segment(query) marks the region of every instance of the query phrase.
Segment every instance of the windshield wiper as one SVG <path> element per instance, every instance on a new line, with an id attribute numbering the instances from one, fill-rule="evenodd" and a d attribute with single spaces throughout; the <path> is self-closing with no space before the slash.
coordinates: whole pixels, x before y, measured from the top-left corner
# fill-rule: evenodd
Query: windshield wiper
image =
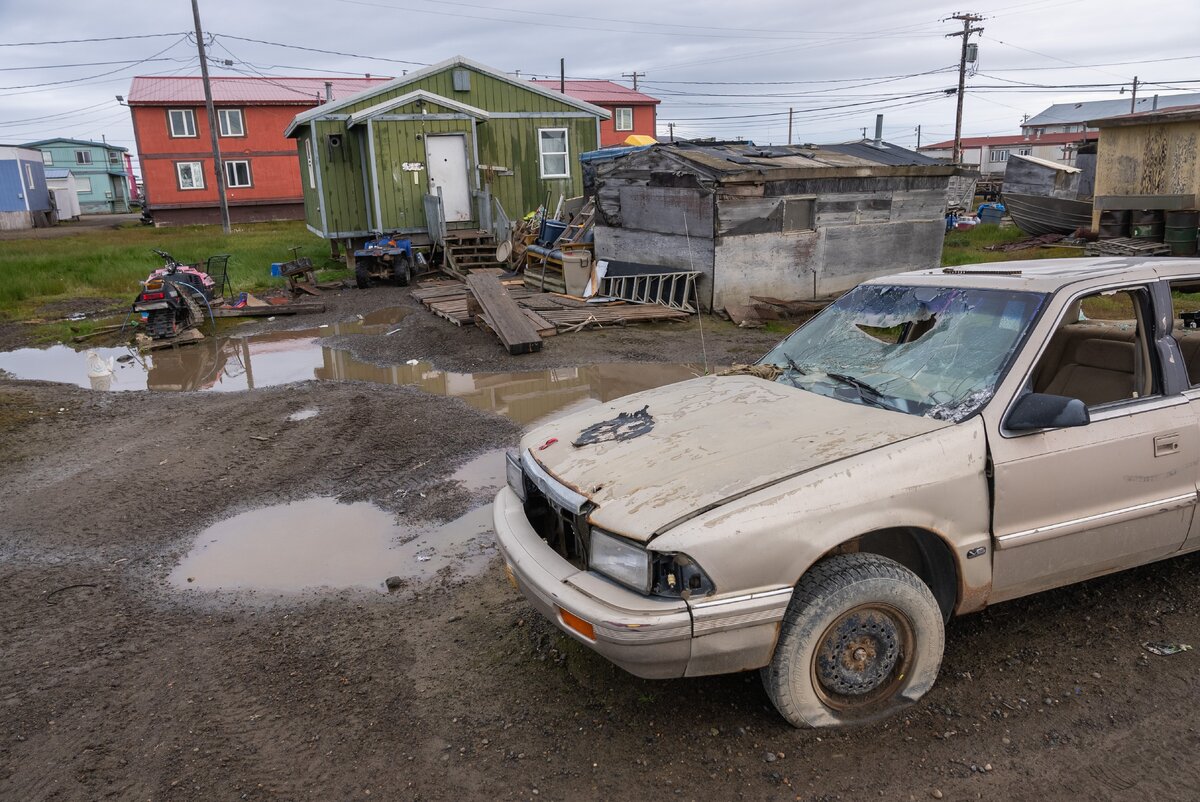
<path id="1" fill-rule="evenodd" d="M 851 375 L 834 372 L 826 372 L 826 376 L 847 385 L 854 387 L 858 392 L 860 399 L 867 403 L 878 407 L 895 411 L 899 411 L 897 407 L 885 400 L 888 396 L 868 382 Z"/>
<path id="2" fill-rule="evenodd" d="M 790 355 L 784 354 L 784 358 L 787 362 L 789 366 L 793 371 L 802 375 L 808 375 L 811 370 L 806 369 L 795 362 L 795 361 Z"/>

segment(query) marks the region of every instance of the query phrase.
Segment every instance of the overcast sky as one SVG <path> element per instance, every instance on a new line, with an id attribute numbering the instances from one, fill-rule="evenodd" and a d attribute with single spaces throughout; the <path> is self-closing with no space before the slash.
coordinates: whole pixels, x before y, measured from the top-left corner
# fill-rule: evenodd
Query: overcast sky
<path id="1" fill-rule="evenodd" d="M 956 86 L 960 38 L 945 37 L 962 23 L 942 20 L 960 10 L 983 13 L 977 73 L 968 80 L 963 135 L 1015 133 L 1022 119 L 1056 102 L 1113 98 L 1137 75 L 1143 83 L 1138 96 L 1200 89 L 1200 3 L 1180 2 L 1152 6 L 1119 0 L 993 0 L 992 7 L 964 8 L 937 2 L 882 0 L 830 2 L 695 0 L 675 4 L 609 0 L 596 4 L 517 0 L 324 0 L 320 2 L 200 0 L 205 31 L 216 38 L 209 58 L 234 60 L 233 68 L 216 68 L 214 75 L 391 75 L 460 54 L 505 71 L 557 77 L 560 56 L 566 58 L 567 77 L 628 81 L 621 73 L 644 72 L 639 88 L 664 100 L 659 111 L 660 138 L 674 121 L 677 136 L 747 137 L 761 143 L 786 143 L 788 107 L 795 108 L 794 142 L 831 142 L 858 138 L 882 111 L 886 139 L 913 147 L 920 124 L 924 144 L 953 137 L 955 100 L 943 90 Z M 198 75 L 189 0 L 127 0 L 117 5 L 75 0 L 41 4 L 20 0 L 0 0 L 0 143 L 16 143 L 58 136 L 109 141 L 134 149 L 128 113 L 114 98 L 127 93 L 132 75 Z M 64 44 L 20 45 L 15 43 L 171 33 L 175 35 Z M 361 55 L 333 55 L 299 47 Z M 254 38 L 291 47 L 247 42 Z"/>

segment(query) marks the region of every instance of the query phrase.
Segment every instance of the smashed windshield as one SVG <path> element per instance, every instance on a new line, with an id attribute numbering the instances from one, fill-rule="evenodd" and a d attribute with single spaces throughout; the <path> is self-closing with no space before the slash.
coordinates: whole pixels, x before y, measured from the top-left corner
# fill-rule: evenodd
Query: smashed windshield
<path id="1" fill-rule="evenodd" d="M 760 361 L 782 370 L 777 381 L 836 398 L 944 420 L 961 421 L 986 404 L 1046 297 L 1042 294 L 994 289 L 879 285 L 860 285 L 791 335 Z"/>

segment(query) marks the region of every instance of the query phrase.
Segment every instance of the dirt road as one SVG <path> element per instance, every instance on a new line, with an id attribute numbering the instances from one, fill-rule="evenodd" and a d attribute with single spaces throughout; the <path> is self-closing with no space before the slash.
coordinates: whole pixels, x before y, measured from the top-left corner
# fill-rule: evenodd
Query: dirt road
<path id="1" fill-rule="evenodd" d="M 1200 576 L 1200 557 L 1186 557 L 994 608 L 950 624 L 941 680 L 910 716 L 854 732 L 804 733 L 782 724 L 753 674 L 661 682 L 638 681 L 558 635 L 507 585 L 495 558 L 479 572 L 450 564 L 431 582 L 408 582 L 396 593 L 343 589 L 282 597 L 265 591 L 217 594 L 178 588 L 167 577 L 204 527 L 249 509 L 317 496 L 373 502 L 407 526 L 450 521 L 487 501 L 491 491 L 450 478 L 470 458 L 516 442 L 520 428 L 505 418 L 413 388 L 346 381 L 314 381 L 237 393 L 94 392 L 66 385 L 0 382 L 0 800 L 659 799 L 1193 799 L 1197 785 L 1200 667 L 1196 651 L 1158 658 L 1139 647 L 1149 639 L 1200 645 L 1200 614 L 1192 597 Z M 339 340 L 360 358 L 387 362 L 404 351 L 444 368 L 506 370 L 628 360 L 677 362 L 694 360 L 698 331 L 656 328 L 554 338 L 540 356 L 508 357 L 480 332 L 459 332 L 423 313 L 405 318 L 403 335 Z M 771 335 L 727 329 L 707 332 L 710 358 L 727 363 L 763 350 Z M 402 291 L 373 290 L 332 301 L 334 317 L 404 301 Z"/>

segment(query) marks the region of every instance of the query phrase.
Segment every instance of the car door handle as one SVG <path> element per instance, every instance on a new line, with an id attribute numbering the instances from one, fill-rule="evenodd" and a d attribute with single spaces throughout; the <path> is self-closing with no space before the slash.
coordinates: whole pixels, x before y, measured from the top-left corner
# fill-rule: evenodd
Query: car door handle
<path id="1" fill-rule="evenodd" d="M 1179 434 L 1167 434 L 1154 437 L 1154 456 L 1158 457 L 1171 455 L 1179 452 L 1180 447 Z"/>

